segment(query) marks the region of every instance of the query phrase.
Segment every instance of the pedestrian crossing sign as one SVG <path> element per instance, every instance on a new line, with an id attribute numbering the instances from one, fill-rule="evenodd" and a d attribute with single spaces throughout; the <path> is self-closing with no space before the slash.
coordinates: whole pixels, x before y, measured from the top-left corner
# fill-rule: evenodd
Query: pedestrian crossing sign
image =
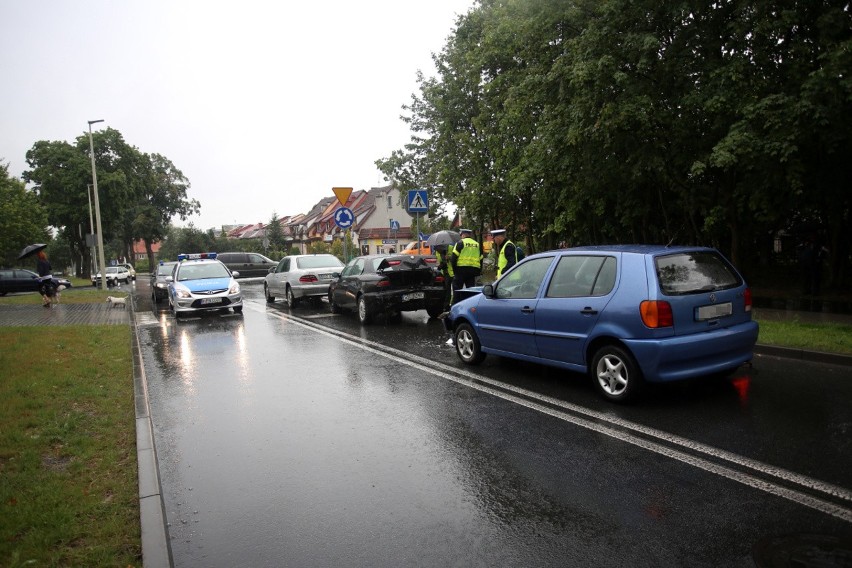
<path id="1" fill-rule="evenodd" d="M 428 190 L 408 190 L 408 212 L 428 212 Z"/>

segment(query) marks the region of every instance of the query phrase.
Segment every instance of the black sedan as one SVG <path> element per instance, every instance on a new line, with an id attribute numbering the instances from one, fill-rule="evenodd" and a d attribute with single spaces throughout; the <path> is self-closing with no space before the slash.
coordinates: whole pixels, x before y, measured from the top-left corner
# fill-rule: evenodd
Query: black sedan
<path id="1" fill-rule="evenodd" d="M 13 269 L 0 269 L 0 296 L 15 292 L 29 292 L 38 291 L 40 287 L 39 278 L 38 274 L 29 270 L 18 268 Z M 58 284 L 70 288 L 72 283 L 64 278 L 54 277 Z"/>
<path id="2" fill-rule="evenodd" d="M 444 299 L 443 276 L 436 270 L 435 257 L 397 254 L 393 255 L 371 255 L 358 257 L 350 261 L 331 282 L 328 297 L 330 308 L 333 313 L 339 313 L 343 308 L 356 310 L 361 324 L 369 324 L 377 314 L 385 314 L 390 321 L 400 321 L 402 312 L 426 309 L 431 317 L 436 317 L 442 312 Z"/>

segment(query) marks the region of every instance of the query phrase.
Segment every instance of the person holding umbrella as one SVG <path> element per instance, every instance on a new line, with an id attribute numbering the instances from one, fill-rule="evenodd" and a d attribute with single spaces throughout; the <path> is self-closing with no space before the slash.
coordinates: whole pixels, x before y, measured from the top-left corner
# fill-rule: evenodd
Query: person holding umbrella
<path id="1" fill-rule="evenodd" d="M 458 232 L 443 230 L 431 234 L 427 240 L 426 244 L 431 247 L 434 252 L 438 263 L 438 267 L 444 278 L 444 289 L 445 293 L 444 310 L 447 311 L 452 303 L 452 284 L 454 276 L 454 271 L 452 263 L 450 261 L 450 254 L 449 247 L 455 245 L 461 238 Z"/>
<path id="2" fill-rule="evenodd" d="M 53 281 L 52 268 L 44 250 L 41 250 L 36 253 L 37 259 L 37 265 L 36 270 L 40 278 L 40 286 L 39 290 L 42 296 L 43 302 L 43 307 L 50 308 L 56 297 L 56 288 Z"/>
<path id="3" fill-rule="evenodd" d="M 43 302 L 43 307 L 49 308 L 56 293 L 56 285 L 53 279 L 51 266 L 44 251 L 48 244 L 38 243 L 27 246 L 23 249 L 18 257 L 18 261 L 36 254 L 37 258 L 37 265 L 36 269 L 39 276 L 40 287 L 39 290 L 42 296 Z"/>
<path id="4" fill-rule="evenodd" d="M 438 263 L 438 267 L 444 278 L 444 290 L 445 296 L 443 309 L 447 311 L 452 303 L 452 284 L 454 276 L 453 266 L 449 261 L 448 248 L 448 244 L 439 244 L 433 248 Z"/>

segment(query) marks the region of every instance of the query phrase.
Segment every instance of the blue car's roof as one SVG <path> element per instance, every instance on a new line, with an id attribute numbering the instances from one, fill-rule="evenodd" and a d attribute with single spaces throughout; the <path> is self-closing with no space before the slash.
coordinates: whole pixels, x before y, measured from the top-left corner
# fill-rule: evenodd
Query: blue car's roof
<path id="1" fill-rule="evenodd" d="M 697 246 L 684 246 L 680 245 L 674 246 L 641 244 L 615 244 L 613 245 L 595 245 L 574 247 L 565 249 L 557 249 L 549 251 L 542 251 L 547 253 L 560 252 L 580 251 L 601 252 L 613 252 L 643 254 L 649 254 L 674 253 L 686 251 L 713 250 L 707 247 Z"/>

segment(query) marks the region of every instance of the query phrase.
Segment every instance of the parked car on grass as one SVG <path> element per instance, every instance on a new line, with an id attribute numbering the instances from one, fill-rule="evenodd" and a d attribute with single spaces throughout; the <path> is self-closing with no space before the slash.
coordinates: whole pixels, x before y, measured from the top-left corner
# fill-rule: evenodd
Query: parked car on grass
<path id="1" fill-rule="evenodd" d="M 600 393 L 610 401 L 626 401 L 638 393 L 644 381 L 661 382 L 728 373 L 752 358 L 759 325 L 753 321 L 751 292 L 741 275 L 717 250 L 711 248 L 634 245 L 589 247 L 551 251 L 527 257 L 492 284 L 486 285 L 478 293 L 453 305 L 444 324 L 453 335 L 458 357 L 467 364 L 477 364 L 489 353 L 587 373 Z"/>
<path id="2" fill-rule="evenodd" d="M 178 263 L 175 261 L 161 261 L 155 268 L 151 275 L 151 285 L 152 301 L 159 304 L 161 300 L 168 298 L 168 284 L 167 277 L 171 275 L 174 267 Z"/>
<path id="3" fill-rule="evenodd" d="M 234 280 L 239 274 L 231 271 L 221 262 L 216 259 L 216 253 L 178 254 L 178 262 L 171 274 L 167 276 L 169 305 L 176 317 L 190 313 L 231 308 L 236 313 L 241 313 L 243 308 L 240 285 Z"/>
<path id="4" fill-rule="evenodd" d="M 358 257 L 350 261 L 331 283 L 328 294 L 328 299 L 331 311 L 338 314 L 343 308 L 355 310 L 361 324 L 369 324 L 377 314 L 386 314 L 390 320 L 400 320 L 401 312 L 425 309 L 431 317 L 436 317 L 443 311 L 444 297 L 443 277 L 435 268 L 435 257 L 397 254 L 393 255 L 370 255 Z"/>
<path id="5" fill-rule="evenodd" d="M 135 281 L 137 276 L 136 273 L 135 268 L 129 263 L 124 263 L 119 266 L 124 266 L 127 270 L 132 280 Z"/>
<path id="6" fill-rule="evenodd" d="M 38 291 L 40 287 L 40 283 L 38 274 L 30 270 L 19 268 L 13 269 L 0 269 L 0 297 L 9 293 Z M 53 278 L 60 284 L 69 289 L 72 285 L 68 279 L 54 276 Z"/>
<path id="7" fill-rule="evenodd" d="M 107 267 L 105 276 L 107 281 L 107 286 L 110 287 L 114 286 L 119 283 L 128 283 L 131 281 L 131 277 L 130 273 L 125 266 L 121 265 L 116 266 L 111 266 Z M 91 277 L 93 286 L 97 286 L 100 282 L 102 278 L 100 270 L 99 272 Z"/>
<path id="8" fill-rule="evenodd" d="M 267 274 L 264 281 L 264 294 L 268 303 L 274 302 L 276 296 L 284 296 L 289 307 L 293 308 L 297 307 L 301 299 L 308 298 L 318 301 L 327 295 L 334 273 L 338 273 L 344 265 L 338 258 L 330 254 L 313 254 L 309 255 L 294 255 L 288 256 L 281 260 L 274 269 Z"/>

